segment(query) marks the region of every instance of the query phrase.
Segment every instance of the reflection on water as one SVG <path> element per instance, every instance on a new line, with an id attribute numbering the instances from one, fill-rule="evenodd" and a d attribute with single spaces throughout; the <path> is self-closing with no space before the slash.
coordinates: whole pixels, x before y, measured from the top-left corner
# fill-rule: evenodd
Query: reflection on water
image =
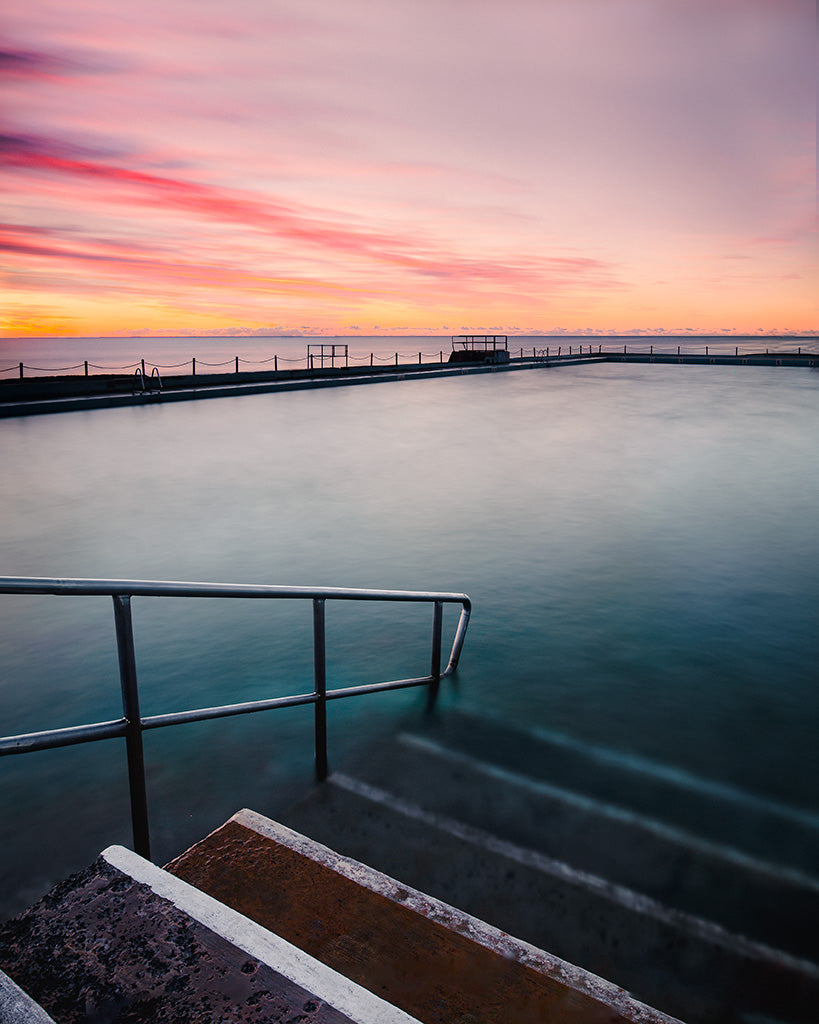
<path id="1" fill-rule="evenodd" d="M 600 365 L 97 411 L 3 422 L 2 468 L 6 492 L 1 548 L 3 574 L 224 581 L 467 591 L 476 606 L 456 684 L 442 698 L 657 760 L 796 806 L 819 811 L 818 700 L 815 692 L 819 601 L 819 400 L 819 374 L 795 369 Z M 311 678 L 310 606 L 134 599 L 134 618 L 144 713 L 306 690 Z M 274 811 L 311 773 L 311 711 L 295 710 L 167 730 L 145 736 L 156 860 L 167 859 L 243 805 Z M 109 742 L 2 761 L 2 889 L 15 907 L 113 841 L 129 843 L 121 744 Z M 112 611 L 106 599 L 0 598 L 1 713 L 5 734 L 120 716 Z M 418 608 L 327 607 L 330 684 L 425 672 L 430 624 Z M 403 692 L 335 704 L 330 709 L 331 758 L 423 705 L 422 694 Z M 57 835 L 57 852 L 37 852 Z"/>

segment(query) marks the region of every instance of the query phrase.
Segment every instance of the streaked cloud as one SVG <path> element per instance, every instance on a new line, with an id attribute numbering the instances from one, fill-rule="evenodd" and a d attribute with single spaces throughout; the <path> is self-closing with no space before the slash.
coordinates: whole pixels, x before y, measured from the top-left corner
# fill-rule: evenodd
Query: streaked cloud
<path id="1" fill-rule="evenodd" d="M 471 4 L 455 0 L 346 0 L 236 0 L 230 7 L 208 0 L 106 0 L 32 0 L 9 14 L 0 72 L 13 94 L 1 143 L 7 235 L 2 272 L 12 303 L 72 311 L 95 334 L 94 309 L 77 310 L 71 295 L 122 297 L 122 330 L 128 330 L 135 294 L 153 294 L 156 309 L 190 316 L 192 329 L 257 329 L 259 318 L 325 327 L 378 323 L 385 333 L 463 320 L 599 330 L 653 329 L 698 319 L 701 329 L 731 320 L 747 331 L 770 316 L 798 331 L 815 325 L 815 21 L 809 0 L 561 0 Z M 206 292 L 219 296 L 226 321 L 219 326 L 199 320 Z"/>
<path id="2" fill-rule="evenodd" d="M 52 55 L 31 50 L 22 50 L 0 49 L 0 76 L 7 77 L 18 77 L 38 76 L 52 73 L 61 67 L 62 63 Z"/>
<path id="3" fill-rule="evenodd" d="M 341 218 L 312 213 L 268 196 L 257 196 L 218 188 L 175 177 L 154 174 L 89 158 L 85 148 L 30 136 L 15 135 L 1 139 L 2 158 L 8 167 L 59 177 L 89 179 L 103 187 L 112 186 L 108 201 L 135 207 L 143 204 L 225 222 L 272 234 L 298 244 L 312 246 L 329 253 L 397 267 L 422 276 L 465 285 L 477 281 L 482 287 L 519 288 L 547 287 L 552 289 L 571 287 L 580 281 L 598 288 L 619 286 L 612 268 L 596 258 L 572 256 L 521 256 L 516 262 L 471 257 L 441 249 L 422 235 L 395 235 L 342 225 Z M 28 242 L 19 244 L 17 253 L 87 261 L 114 260 L 110 255 L 40 246 Z M 237 281 L 243 275 L 227 274 L 227 279 Z M 202 282 L 211 284 L 208 274 Z M 131 262 L 143 264 L 141 257 Z"/>

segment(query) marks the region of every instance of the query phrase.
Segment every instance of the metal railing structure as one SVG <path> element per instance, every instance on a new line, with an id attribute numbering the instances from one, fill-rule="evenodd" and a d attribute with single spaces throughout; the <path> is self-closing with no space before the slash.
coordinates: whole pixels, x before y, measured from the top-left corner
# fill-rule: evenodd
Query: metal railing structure
<path id="1" fill-rule="evenodd" d="M 0 577 L 0 594 L 30 594 L 70 596 L 111 596 L 113 603 L 123 715 L 120 719 L 0 738 L 0 757 L 113 738 L 125 738 L 135 853 L 151 858 L 142 732 L 168 726 L 308 704 L 314 705 L 316 776 L 323 781 L 328 772 L 326 712 L 327 701 L 387 690 L 427 685 L 430 703 L 434 702 L 440 680 L 452 674 L 457 667 L 471 612 L 471 601 L 465 594 L 428 592 L 176 582 Z M 207 708 L 141 717 L 131 607 L 131 598 L 136 597 L 166 597 L 283 600 L 307 600 L 312 602 L 314 683 L 312 692 Z M 329 601 L 432 603 L 433 609 L 430 674 L 419 677 L 327 689 L 325 634 L 325 603 Z M 443 607 L 446 603 L 462 606 L 446 668 L 441 670 Z"/>
<path id="2" fill-rule="evenodd" d="M 380 364 L 444 363 L 443 349 L 431 352 L 352 352 L 347 344 L 329 343 L 310 343 L 305 357 L 288 357 L 275 354 L 265 359 L 234 356 L 214 363 L 195 357 L 170 364 L 144 359 L 124 365 L 102 365 L 85 360 L 76 364 L 53 367 L 34 366 L 19 361 L 0 368 L 0 380 L 11 380 L 10 373 L 21 380 L 46 375 L 96 376 L 124 373 L 129 375 L 139 368 L 144 379 L 149 373 L 148 367 L 167 376 L 195 377 L 202 367 L 219 375 L 279 372 L 279 370 L 341 368 L 374 366 Z M 725 347 L 726 338 L 695 345 L 695 337 L 687 338 L 684 345 L 677 344 L 676 337 L 660 338 L 656 336 L 646 351 L 648 338 L 629 337 L 627 344 L 610 335 L 603 339 L 566 335 L 561 343 L 531 348 L 532 358 L 585 354 L 613 358 L 619 354 L 697 356 L 730 356 L 730 346 Z M 813 367 L 817 354 L 817 338 L 810 336 L 781 337 L 772 348 L 769 339 L 762 335 L 757 345 L 749 338 L 743 338 L 743 358 L 808 357 Z M 529 358 L 530 347 L 510 348 L 508 335 L 450 335 L 451 350 L 474 349 L 493 351 L 500 349 L 509 350 L 511 358 Z M 740 358 L 739 345 L 734 345 L 734 358 Z M 793 341 L 789 349 L 782 349 L 782 344 Z"/>
<path id="3" fill-rule="evenodd" d="M 307 345 L 307 367 L 312 370 L 317 365 L 324 369 L 325 363 L 331 367 L 335 367 L 337 357 L 340 365 L 349 366 L 349 350 L 347 344 L 331 343 L 315 343 Z"/>
<path id="4" fill-rule="evenodd" d="M 162 379 L 158 369 L 155 365 L 150 372 L 150 375 L 146 376 L 143 367 L 137 367 L 134 372 L 134 381 L 132 389 L 134 393 L 138 390 L 142 393 L 149 392 L 154 390 L 161 391 L 163 386 Z"/>
<path id="5" fill-rule="evenodd" d="M 508 350 L 508 335 L 459 335 L 457 336 L 451 336 L 451 343 L 453 351 L 460 349 L 488 351 L 494 351 L 498 349 Z"/>

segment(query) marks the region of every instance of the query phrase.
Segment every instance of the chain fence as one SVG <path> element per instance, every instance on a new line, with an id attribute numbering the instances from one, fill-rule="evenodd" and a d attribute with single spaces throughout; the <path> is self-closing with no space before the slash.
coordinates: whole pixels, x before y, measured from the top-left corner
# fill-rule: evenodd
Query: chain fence
<path id="1" fill-rule="evenodd" d="M 0 379 L 23 378 L 27 376 L 74 374 L 89 376 L 100 374 L 136 373 L 150 374 L 152 370 L 163 371 L 177 370 L 180 376 L 196 376 L 198 371 L 231 373 L 252 372 L 254 367 L 279 371 L 280 363 L 284 368 L 314 370 L 320 368 L 338 369 L 350 365 L 363 367 L 412 365 L 445 363 L 449 356 L 442 348 L 435 352 L 389 353 L 383 354 L 374 352 L 323 357 L 320 362 L 317 355 L 289 357 L 276 354 L 267 358 L 247 358 L 238 355 L 215 363 L 196 357 L 173 363 L 161 363 L 144 358 L 124 365 L 97 364 L 86 360 L 71 365 L 51 367 L 30 365 L 21 361 L 0 368 Z M 636 344 L 632 341 L 621 345 L 585 342 L 556 345 L 510 348 L 510 357 L 522 359 L 529 358 L 537 360 L 581 356 L 611 356 L 619 353 L 637 355 L 715 356 L 719 355 L 750 356 L 803 355 L 803 345 L 795 345 L 786 351 L 777 347 L 741 347 L 721 344 L 690 345 Z M 806 354 L 812 355 L 817 351 L 814 344 L 812 349 L 805 349 Z M 813 343 L 816 339 L 800 339 Z"/>

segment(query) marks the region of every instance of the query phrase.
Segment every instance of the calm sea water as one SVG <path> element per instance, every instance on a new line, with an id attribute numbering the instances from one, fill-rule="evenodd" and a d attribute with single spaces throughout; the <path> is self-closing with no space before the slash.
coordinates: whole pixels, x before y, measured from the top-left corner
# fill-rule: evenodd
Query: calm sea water
<path id="1" fill-rule="evenodd" d="M 442 699 L 648 758 L 810 812 L 819 813 L 819 444 L 819 372 L 809 369 L 611 364 L 428 380 L 4 420 L 0 456 L 4 493 L 0 562 L 4 574 L 464 590 L 474 599 L 474 613 L 456 684 L 447 686 Z M 134 599 L 137 658 L 144 714 L 311 689 L 310 605 Z M 164 730 L 145 735 L 155 860 L 167 860 L 244 805 L 272 814 L 311 778 L 311 710 L 299 709 Z M 0 761 L 0 894 L 6 913 L 30 902 L 55 880 L 91 861 L 109 842 L 131 843 L 122 744 L 108 741 Z M 120 717 L 111 601 L 97 598 L 0 597 L 0 718 L 3 734 Z M 327 607 L 330 684 L 424 673 L 428 663 L 429 612 L 414 607 Z M 330 705 L 330 761 L 423 707 L 423 694 L 406 691 Z"/>

